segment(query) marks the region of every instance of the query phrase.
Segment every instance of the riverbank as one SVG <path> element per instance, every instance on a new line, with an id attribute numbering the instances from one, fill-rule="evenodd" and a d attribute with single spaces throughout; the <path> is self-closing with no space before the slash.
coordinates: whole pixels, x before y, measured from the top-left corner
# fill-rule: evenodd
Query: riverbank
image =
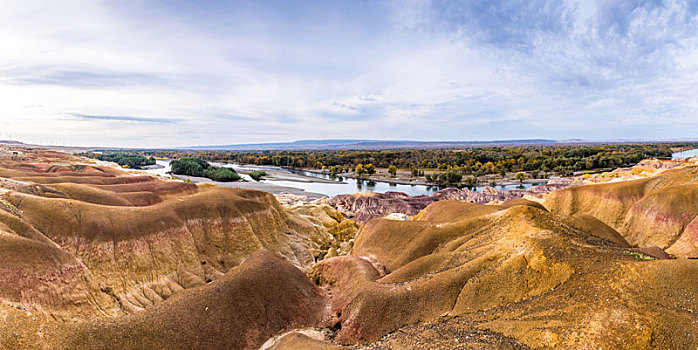
<path id="1" fill-rule="evenodd" d="M 221 183 L 199 178 L 180 176 L 174 177 L 200 183 L 205 182 L 215 183 L 222 186 L 229 187 L 253 189 L 265 191 L 275 194 L 294 194 L 316 199 L 324 196 L 331 197 L 341 194 L 347 194 L 368 191 L 379 193 L 390 192 L 403 192 L 412 196 L 432 194 L 445 187 L 431 185 L 423 181 L 406 181 L 400 178 L 384 178 L 375 180 L 350 176 L 337 178 L 321 172 L 300 170 L 269 166 L 244 165 L 215 162 L 211 165 L 234 168 L 247 182 Z M 159 176 L 170 178 L 168 160 L 158 159 L 156 169 L 132 170 L 136 172 L 143 172 Z M 501 186 L 497 186 L 497 190 L 521 189 L 533 186 L 538 182 L 521 184 L 517 181 L 503 182 Z M 263 171 L 267 173 L 259 182 L 252 179 L 248 174 L 254 171 Z M 491 184 L 484 183 L 477 188 L 483 188 Z"/>
<path id="2" fill-rule="evenodd" d="M 308 176 L 287 171 L 288 170 L 263 170 L 266 174 L 263 178 L 264 180 L 279 181 L 286 181 L 302 183 L 317 183 L 340 184 L 346 184 L 345 182 Z M 251 171 L 247 171 L 240 169 L 235 170 L 242 174 L 247 174 Z"/>
<path id="3" fill-rule="evenodd" d="M 304 196 L 312 200 L 328 197 L 326 194 L 307 191 L 301 188 L 288 186 L 281 186 L 265 182 L 249 181 L 221 182 L 214 181 L 208 178 L 177 175 L 175 176 L 181 180 L 188 180 L 195 184 L 209 183 L 224 187 L 246 189 L 265 191 L 277 195 L 285 195 Z"/>
<path id="4" fill-rule="evenodd" d="M 380 173 L 372 176 L 370 175 L 358 176 L 354 173 L 339 173 L 334 176 L 339 177 L 357 179 L 367 181 L 385 182 L 390 184 L 411 185 L 433 186 L 437 187 L 441 185 L 412 177 L 400 176 L 399 171 L 397 177 L 391 177 L 388 175 Z M 507 186 L 513 186 L 522 184 L 535 185 L 545 184 L 551 179 L 526 179 L 522 182 L 515 180 L 495 181 L 494 186 L 498 186 L 502 187 Z M 303 168 L 301 171 L 323 175 L 330 175 L 329 171 L 307 168 Z M 474 187 L 492 186 L 492 182 L 483 181 L 475 183 Z"/>

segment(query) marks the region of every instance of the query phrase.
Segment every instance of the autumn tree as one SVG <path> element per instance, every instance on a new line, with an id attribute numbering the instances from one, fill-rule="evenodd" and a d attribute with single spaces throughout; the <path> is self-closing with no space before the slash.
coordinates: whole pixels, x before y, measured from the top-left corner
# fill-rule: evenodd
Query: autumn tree
<path id="1" fill-rule="evenodd" d="M 366 171 L 365 166 L 364 168 L 363 164 L 359 163 L 359 165 L 358 163 L 355 169 L 355 172 L 359 177 L 365 173 Z"/>
<path id="2" fill-rule="evenodd" d="M 524 172 L 519 172 L 515 175 L 515 179 L 520 181 L 520 183 L 523 183 L 523 179 L 524 181 L 526 177 Z"/>
<path id="3" fill-rule="evenodd" d="M 395 177 L 397 172 L 397 167 L 393 165 L 391 165 L 388 167 L 388 171 L 391 175 L 391 176 Z"/>
<path id="4" fill-rule="evenodd" d="M 366 173 L 370 175 L 375 174 L 376 170 L 376 166 L 371 163 L 370 163 L 366 165 L 365 164 L 364 168 L 366 172 Z"/>

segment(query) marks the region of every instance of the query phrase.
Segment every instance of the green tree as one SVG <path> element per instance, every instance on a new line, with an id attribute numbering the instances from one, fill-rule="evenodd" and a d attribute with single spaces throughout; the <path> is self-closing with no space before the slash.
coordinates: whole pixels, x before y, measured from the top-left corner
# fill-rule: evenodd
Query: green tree
<path id="1" fill-rule="evenodd" d="M 183 158 L 172 160 L 170 163 L 171 169 L 171 173 L 179 175 L 185 175 L 199 177 L 206 177 L 218 182 L 227 182 L 240 180 L 240 176 L 231 168 L 223 167 L 216 167 L 212 166 L 207 162 L 201 159 L 189 157 L 183 157 Z"/>
<path id="2" fill-rule="evenodd" d="M 523 183 L 523 179 L 524 181 L 526 177 L 524 172 L 519 172 L 515 175 L 515 179 L 520 181 L 520 183 Z"/>
<path id="3" fill-rule="evenodd" d="M 474 187 L 477 183 L 477 178 L 474 177 L 474 176 L 470 176 L 466 178 L 464 182 L 466 186 L 470 187 Z"/>
<path id="4" fill-rule="evenodd" d="M 397 167 L 393 165 L 390 165 L 388 168 L 388 172 L 393 176 L 391 177 L 395 177 L 397 172 Z"/>
<path id="5" fill-rule="evenodd" d="M 172 160 L 170 164 L 172 174 L 193 176 L 199 177 L 203 176 L 203 172 L 211 165 L 209 163 L 201 159 L 189 157 L 183 157 L 183 158 Z"/>
<path id="6" fill-rule="evenodd" d="M 455 170 L 450 170 L 450 171 L 443 173 L 439 174 L 438 176 L 438 180 L 443 183 L 452 184 L 460 182 L 462 178 L 462 174 L 459 172 Z"/>
<path id="7" fill-rule="evenodd" d="M 237 181 L 242 178 L 232 169 L 227 167 L 219 167 L 211 166 L 203 171 L 203 176 L 218 182 L 226 182 Z"/>

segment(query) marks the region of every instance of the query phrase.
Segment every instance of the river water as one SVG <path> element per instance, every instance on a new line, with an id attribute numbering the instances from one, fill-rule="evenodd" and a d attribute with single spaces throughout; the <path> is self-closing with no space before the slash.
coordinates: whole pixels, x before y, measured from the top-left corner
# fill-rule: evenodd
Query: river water
<path id="1" fill-rule="evenodd" d="M 404 192 L 411 196 L 424 195 L 428 195 L 442 189 L 438 186 L 393 184 L 380 181 L 374 181 L 342 177 L 332 177 L 326 174 L 319 174 L 307 171 L 286 169 L 282 168 L 266 168 L 266 170 L 282 171 L 286 171 L 301 175 L 335 181 L 331 183 L 321 182 L 303 182 L 279 180 L 264 179 L 259 182 L 279 186 L 300 188 L 308 192 L 320 193 L 331 197 L 341 194 L 355 193 L 365 191 L 372 191 L 378 193 L 382 193 L 390 191 Z M 163 160 L 157 160 L 156 164 L 162 166 L 162 168 L 146 170 L 147 172 L 165 177 L 169 177 L 168 173 L 170 170 L 169 161 Z M 213 165 L 230 167 L 238 171 L 243 178 L 248 181 L 254 181 L 247 175 L 240 173 L 243 170 L 253 170 L 254 169 L 237 164 L 212 163 Z M 523 184 L 521 185 L 516 185 L 494 186 L 498 190 L 524 189 L 533 186 L 530 184 Z M 265 167 L 255 167 L 254 170 L 261 170 L 265 170 Z M 482 187 L 477 187 L 472 190 L 480 190 Z"/>
<path id="2" fill-rule="evenodd" d="M 677 152 L 672 154 L 672 159 L 683 159 L 687 158 L 696 157 L 698 156 L 698 149 L 692 149 L 690 150 L 683 151 L 681 152 Z"/>

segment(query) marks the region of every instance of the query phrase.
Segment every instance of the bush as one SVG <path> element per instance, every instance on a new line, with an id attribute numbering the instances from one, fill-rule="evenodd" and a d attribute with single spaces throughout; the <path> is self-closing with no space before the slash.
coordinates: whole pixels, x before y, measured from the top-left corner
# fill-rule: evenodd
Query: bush
<path id="1" fill-rule="evenodd" d="M 263 177 L 267 175 L 266 172 L 257 170 L 258 171 L 253 171 L 247 174 L 256 181 L 260 181 L 262 178 Z"/>
<path id="2" fill-rule="evenodd" d="M 203 176 L 215 181 L 223 182 L 227 182 L 236 181 L 241 179 L 239 175 L 233 169 L 225 167 L 220 167 L 210 166 L 203 172 Z"/>
<path id="3" fill-rule="evenodd" d="M 170 163 L 172 174 L 200 177 L 205 177 L 215 181 L 223 182 L 227 182 L 240 180 L 240 177 L 233 169 L 225 167 L 218 167 L 212 166 L 207 162 L 201 159 L 189 157 L 179 158 L 181 159 L 172 160 Z"/>

